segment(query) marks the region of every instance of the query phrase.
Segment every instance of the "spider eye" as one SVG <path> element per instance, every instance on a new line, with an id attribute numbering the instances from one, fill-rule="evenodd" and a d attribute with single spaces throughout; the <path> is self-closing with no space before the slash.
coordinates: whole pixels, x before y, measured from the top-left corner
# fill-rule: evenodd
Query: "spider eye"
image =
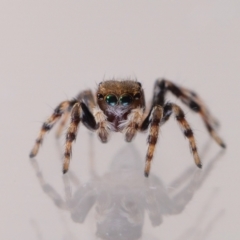
<path id="1" fill-rule="evenodd" d="M 124 106 L 125 106 L 129 105 L 132 101 L 132 97 L 130 95 L 126 94 L 127 95 L 122 95 L 119 100 L 120 104 Z"/>
<path id="2" fill-rule="evenodd" d="M 134 96 L 134 97 L 135 100 L 139 100 L 141 96 L 141 94 L 140 93 L 136 93 Z"/>
<path id="3" fill-rule="evenodd" d="M 103 100 L 103 95 L 99 93 L 98 92 L 97 97 L 99 100 Z"/>
<path id="4" fill-rule="evenodd" d="M 118 100 L 116 96 L 111 94 L 109 95 L 107 95 L 105 99 L 105 101 L 106 101 L 108 105 L 113 106 L 115 106 L 117 104 Z"/>

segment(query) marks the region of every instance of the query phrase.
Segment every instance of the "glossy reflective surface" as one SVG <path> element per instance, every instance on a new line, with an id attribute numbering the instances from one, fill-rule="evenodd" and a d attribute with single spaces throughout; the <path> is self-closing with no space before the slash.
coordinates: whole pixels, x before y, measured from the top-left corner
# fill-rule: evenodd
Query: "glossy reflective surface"
<path id="1" fill-rule="evenodd" d="M 239 239 L 240 194 L 238 184 L 240 180 L 239 125 L 240 113 L 238 109 L 240 83 L 239 78 L 240 34 L 239 36 L 240 8 L 239 1 L 199 1 L 193 3 L 187 0 L 177 1 L 59 1 L 56 5 L 51 1 L 13 1 L 1 1 L 0 14 L 1 18 L 0 25 L 1 30 L 0 47 L 1 52 L 0 89 L 1 128 L 0 133 L 0 190 L 1 221 L 0 230 L 1 239 L 60 240 L 89 240 L 104 239 L 108 232 L 114 233 L 116 224 L 119 228 L 126 226 L 130 236 L 142 235 L 140 240 L 214 240 Z M 164 77 L 195 90 L 205 101 L 213 115 L 217 117 L 221 124 L 219 132 L 226 142 L 228 148 L 221 158 L 214 160 L 220 149 L 209 137 L 199 117 L 184 107 L 186 115 L 194 131 L 203 163 L 202 175 L 198 175 L 185 140 L 173 117 L 166 125 L 162 126 L 149 181 L 142 177 L 142 166 L 146 153 L 146 134 L 138 134 L 133 143 L 137 149 L 138 156 L 132 161 L 132 154 L 126 156 L 123 147 L 127 144 L 120 133 L 113 134 L 108 144 L 102 144 L 95 135 L 93 143 L 88 142 L 88 132 L 81 123 L 77 139 L 73 146 L 74 157 L 71 162 L 71 171 L 64 179 L 62 175 L 62 153 L 65 142 L 65 134 L 56 142 L 55 135 L 57 126 L 47 135 L 40 152 L 34 162 L 29 160 L 28 155 L 43 122 L 60 102 L 74 97 L 83 89 L 96 89 L 99 82 L 118 76 L 122 78 L 130 76 L 141 82 L 146 94 L 146 103 L 151 102 L 154 80 L 158 77 Z M 178 215 L 170 214 L 173 206 L 183 210 Z M 180 105 L 180 101 L 169 94 L 166 98 Z M 206 154 L 204 150 L 206 143 L 209 148 Z M 99 201 L 97 209 L 96 195 Z M 135 166 L 134 172 L 129 168 Z M 39 168 L 33 167 L 36 162 Z M 118 170 L 126 167 L 126 171 Z M 131 230 L 134 223 L 136 228 Z"/>

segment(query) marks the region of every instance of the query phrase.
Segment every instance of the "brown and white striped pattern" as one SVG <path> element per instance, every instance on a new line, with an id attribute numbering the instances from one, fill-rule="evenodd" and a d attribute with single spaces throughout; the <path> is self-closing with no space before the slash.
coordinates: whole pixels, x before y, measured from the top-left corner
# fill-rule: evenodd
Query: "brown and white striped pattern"
<path id="1" fill-rule="evenodd" d="M 193 133 L 193 132 L 189 124 L 185 118 L 185 115 L 181 108 L 177 105 L 175 104 L 168 104 L 170 105 L 175 116 L 185 136 L 189 141 L 190 148 L 194 158 L 194 160 L 196 164 L 200 169 L 202 166 L 198 153 L 195 139 Z"/>
<path id="2" fill-rule="evenodd" d="M 217 120 L 212 116 L 207 108 L 204 103 L 196 93 L 193 93 L 193 92 L 186 89 L 183 89 L 185 99 L 186 103 L 191 109 L 200 114 L 209 133 L 212 137 L 221 147 L 225 148 L 226 146 L 222 139 L 219 137 L 215 130 L 215 127 L 218 127 L 219 124 Z"/>
<path id="3" fill-rule="evenodd" d="M 63 173 L 66 173 L 68 170 L 71 156 L 72 152 L 72 143 L 75 139 L 76 141 L 76 136 L 78 128 L 79 123 L 81 118 L 81 110 L 80 103 L 76 103 L 73 107 L 72 109 L 71 116 L 71 121 L 69 127 L 67 131 L 66 138 L 65 150 L 64 157 L 63 169 Z"/>
<path id="4" fill-rule="evenodd" d="M 54 125 L 60 118 L 62 115 L 68 108 L 70 104 L 70 102 L 69 101 L 65 101 L 61 103 L 60 103 L 53 113 L 43 124 L 39 134 L 37 138 L 34 146 L 31 152 L 30 151 L 30 156 L 31 158 L 37 155 L 39 148 L 43 141 L 44 135 L 45 137 L 46 132 L 50 131 L 51 129 Z"/>
<path id="5" fill-rule="evenodd" d="M 170 91 L 177 97 L 179 97 L 181 101 L 185 104 L 192 110 L 195 112 L 200 114 L 208 131 L 211 136 L 221 147 L 225 148 L 226 146 L 222 139 L 220 138 L 215 130 L 215 128 L 219 125 L 217 120 L 212 116 L 202 100 L 196 93 L 192 91 L 182 87 L 180 87 L 170 81 L 162 79 L 163 80 L 157 80 L 159 85 L 163 85 L 164 83 L 165 88 Z"/>
<path id="6" fill-rule="evenodd" d="M 70 106 L 65 113 L 63 115 L 60 123 L 56 132 L 56 138 L 59 138 L 61 136 L 65 126 L 66 126 L 66 124 L 70 116 L 71 110 Z"/>
<path id="7" fill-rule="evenodd" d="M 148 146 L 146 158 L 145 168 L 144 173 L 147 178 L 148 176 L 150 171 L 151 165 L 151 163 L 153 156 L 155 148 L 158 138 L 160 124 L 163 114 L 163 109 L 162 107 L 157 105 L 152 110 L 151 116 L 150 119 L 150 123 L 148 139 L 147 140 Z"/>

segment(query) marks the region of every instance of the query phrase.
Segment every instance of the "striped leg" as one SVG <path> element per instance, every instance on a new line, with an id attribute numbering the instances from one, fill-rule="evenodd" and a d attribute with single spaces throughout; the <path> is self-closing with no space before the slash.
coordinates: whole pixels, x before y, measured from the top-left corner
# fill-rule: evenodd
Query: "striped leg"
<path id="1" fill-rule="evenodd" d="M 76 98 L 79 102 L 84 102 L 89 109 L 93 109 L 96 105 L 94 100 L 94 96 L 91 90 L 86 90 L 81 92 L 80 92 Z"/>
<path id="2" fill-rule="evenodd" d="M 163 109 L 162 107 L 157 105 L 157 106 L 154 107 L 151 112 L 150 120 L 149 135 L 147 140 L 148 144 L 147 155 L 146 154 L 145 172 L 144 170 L 145 177 L 148 177 L 150 171 L 151 163 L 153 156 L 154 152 L 158 137 L 160 124 L 163 114 Z"/>
<path id="3" fill-rule="evenodd" d="M 184 94 L 184 98 L 181 100 L 184 102 L 194 111 L 200 114 L 208 131 L 212 137 L 221 147 L 226 148 L 226 146 L 222 139 L 219 137 L 215 130 L 215 128 L 219 126 L 219 124 L 217 120 L 212 116 L 207 108 L 204 104 L 203 102 L 197 94 L 187 89 L 182 89 L 182 90 Z"/>
<path id="4" fill-rule="evenodd" d="M 62 134 L 64 127 L 65 127 L 68 120 L 70 116 L 71 110 L 70 106 L 63 115 L 62 118 L 62 119 L 60 123 L 56 132 L 56 138 L 59 138 Z"/>
<path id="5" fill-rule="evenodd" d="M 95 103 L 93 93 L 90 91 L 92 90 L 84 90 L 86 91 L 82 91 L 76 96 L 75 100 L 76 98 L 75 102 L 84 102 L 86 106 L 90 111 L 95 107 Z M 73 105 L 71 105 L 66 111 L 63 116 L 57 131 L 56 133 L 56 137 L 58 138 L 60 137 L 67 122 L 70 116 Z M 87 121 L 82 121 L 87 123 L 89 120 L 89 116 L 86 117 L 88 117 Z"/>
<path id="6" fill-rule="evenodd" d="M 72 152 L 72 143 L 76 138 L 78 127 L 81 117 L 81 110 L 80 103 L 76 103 L 73 107 L 72 109 L 71 116 L 71 120 L 70 125 L 67 131 L 66 137 L 66 141 L 64 157 L 63 169 L 63 173 L 66 173 L 68 170 L 71 156 Z"/>
<path id="7" fill-rule="evenodd" d="M 209 122 L 215 127 L 218 127 L 219 125 L 219 123 L 210 113 L 203 101 L 196 93 L 185 88 L 181 88 L 182 91 L 184 95 L 185 101 L 184 99 L 181 101 L 185 102 L 185 104 L 189 106 L 193 111 L 198 112 L 202 115 L 204 114 Z M 198 111 L 201 110 L 201 112 Z"/>
<path id="8" fill-rule="evenodd" d="M 50 131 L 51 129 L 54 125 L 60 118 L 62 115 L 69 107 L 69 106 L 74 103 L 71 101 L 64 101 L 57 106 L 53 113 L 43 124 L 39 134 L 37 138 L 34 146 L 31 152 L 30 151 L 30 156 L 31 158 L 37 155 L 38 151 L 40 146 L 43 141 L 44 135 L 45 137 L 46 132 Z"/>
<path id="9" fill-rule="evenodd" d="M 170 81 L 162 79 L 162 80 L 158 79 L 160 80 L 157 80 L 154 87 L 154 91 L 153 104 L 157 105 L 155 104 L 163 105 L 165 100 L 165 94 L 169 91 L 171 92 L 177 97 L 192 110 L 195 112 L 200 114 L 209 133 L 212 137 L 221 147 L 225 148 L 226 146 L 222 139 L 219 137 L 214 128 L 218 126 L 218 122 L 217 121 L 209 112 L 207 108 L 203 102 L 197 94 L 192 91 L 185 88 L 180 87 L 176 85 Z"/>
<path id="10" fill-rule="evenodd" d="M 169 118 L 173 112 L 184 134 L 186 138 L 187 137 L 189 141 L 190 148 L 194 158 L 194 160 L 196 164 L 200 169 L 202 166 L 197 150 L 196 142 L 194 137 L 193 132 L 190 126 L 186 120 L 185 117 L 184 113 L 178 105 L 171 103 L 167 103 L 164 107 L 164 112 L 163 121 L 160 123 L 162 124 L 166 122 Z"/>

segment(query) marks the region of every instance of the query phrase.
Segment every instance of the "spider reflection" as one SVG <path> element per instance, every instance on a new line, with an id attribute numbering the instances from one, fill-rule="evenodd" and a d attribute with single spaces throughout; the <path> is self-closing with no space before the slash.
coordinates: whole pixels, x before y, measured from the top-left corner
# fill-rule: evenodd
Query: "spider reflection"
<path id="1" fill-rule="evenodd" d="M 141 238 L 145 214 L 148 215 L 153 226 L 158 226 L 162 223 L 164 215 L 173 215 L 181 213 L 193 197 L 195 193 L 205 181 L 212 170 L 217 159 L 219 159 L 219 154 L 207 164 L 204 170 L 198 170 L 193 171 L 193 166 L 188 169 L 179 176 L 170 184 L 171 190 L 166 188 L 159 178 L 153 174 L 147 179 L 143 177 L 141 164 L 139 160 L 140 159 L 133 147 L 129 146 L 119 153 L 113 160 L 110 167 L 110 171 L 101 177 L 95 175 L 86 185 L 77 184 L 77 189 L 74 194 L 71 194 L 70 187 L 71 182 L 77 183 L 76 178 L 70 170 L 71 174 L 63 176 L 63 180 L 65 192 L 65 200 L 58 194 L 54 188 L 45 181 L 35 160 L 31 161 L 42 189 L 50 198 L 58 208 L 66 210 L 70 213 L 73 221 L 79 223 L 83 223 L 92 207 L 95 206 L 97 231 L 96 236 L 101 239 L 110 240 L 136 240 Z"/>

